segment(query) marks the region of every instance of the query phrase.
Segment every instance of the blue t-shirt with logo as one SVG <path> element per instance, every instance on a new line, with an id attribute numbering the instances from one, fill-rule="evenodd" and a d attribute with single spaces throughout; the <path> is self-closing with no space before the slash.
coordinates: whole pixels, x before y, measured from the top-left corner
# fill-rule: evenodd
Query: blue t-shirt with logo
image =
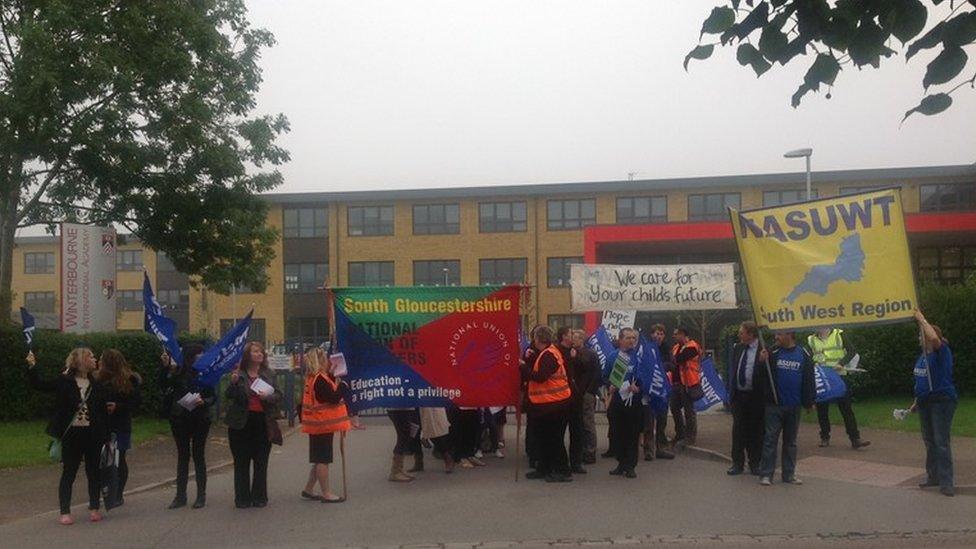
<path id="1" fill-rule="evenodd" d="M 784 406 L 802 406 L 803 365 L 806 359 L 806 353 L 799 345 L 791 348 L 779 348 L 773 355 L 775 370 L 775 382 L 779 405 Z"/>
<path id="2" fill-rule="evenodd" d="M 924 399 L 933 395 L 941 395 L 949 397 L 954 400 L 959 399 L 952 379 L 953 357 L 948 344 L 944 341 L 939 349 L 924 356 L 920 355 L 916 362 L 914 370 L 915 382 L 915 398 Z M 926 367 L 930 370 L 931 377 Z"/>

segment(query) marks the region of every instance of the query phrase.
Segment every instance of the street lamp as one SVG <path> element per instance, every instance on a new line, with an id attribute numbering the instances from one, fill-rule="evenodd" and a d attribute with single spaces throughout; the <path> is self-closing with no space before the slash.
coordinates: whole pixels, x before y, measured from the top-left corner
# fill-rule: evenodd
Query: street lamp
<path id="1" fill-rule="evenodd" d="M 784 158 L 805 158 L 806 168 L 806 200 L 812 200 L 811 174 L 811 157 L 813 153 L 813 148 L 803 148 L 790 151 L 784 154 Z"/>
<path id="2" fill-rule="evenodd" d="M 448 286 L 449 284 L 449 269 L 445 267 L 442 270 L 444 277 L 444 286 Z"/>

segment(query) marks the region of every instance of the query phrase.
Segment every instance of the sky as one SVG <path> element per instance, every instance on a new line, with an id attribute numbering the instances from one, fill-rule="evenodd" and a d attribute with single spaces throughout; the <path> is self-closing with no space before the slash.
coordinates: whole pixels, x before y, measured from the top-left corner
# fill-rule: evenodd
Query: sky
<path id="1" fill-rule="evenodd" d="M 696 45 L 702 21 L 720 0 L 534 0 L 530 2 L 503 0 L 247 0 L 252 24 L 274 32 L 278 44 L 263 54 L 264 83 L 258 97 L 258 113 L 285 113 L 292 128 L 279 142 L 292 153 L 279 192 L 445 187 L 627 179 L 632 171 L 641 179 L 803 171 L 803 160 L 782 158 L 787 149 L 813 147 L 813 171 L 976 163 L 976 92 L 966 88 L 954 93 L 954 107 L 937 117 L 913 116 L 901 125 L 902 115 L 924 96 L 921 80 L 933 52 L 923 52 L 907 63 L 901 56 L 888 60 L 880 69 L 845 67 L 830 94 L 808 94 L 799 108 L 792 108 L 789 101 L 813 57 L 799 58 L 785 68 L 777 66 L 760 78 L 735 61 L 734 48 L 718 49 L 709 61 L 693 61 L 687 72 L 682 68 L 683 56 Z"/>

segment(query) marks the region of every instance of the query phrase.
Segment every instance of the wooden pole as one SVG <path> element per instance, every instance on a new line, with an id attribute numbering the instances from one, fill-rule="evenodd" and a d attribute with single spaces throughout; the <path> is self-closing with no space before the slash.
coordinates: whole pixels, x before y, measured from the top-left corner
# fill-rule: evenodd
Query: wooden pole
<path id="1" fill-rule="evenodd" d="M 517 435 L 516 440 L 515 465 L 515 482 L 519 482 L 520 473 L 521 451 L 520 453 L 522 434 L 522 418 L 521 407 L 517 403 L 516 408 L 516 413 Z"/>
<path id="2" fill-rule="evenodd" d="M 342 464 L 341 468 L 342 486 L 342 498 L 347 500 L 347 485 L 346 464 L 345 445 L 346 431 L 340 431 L 340 453 Z"/>

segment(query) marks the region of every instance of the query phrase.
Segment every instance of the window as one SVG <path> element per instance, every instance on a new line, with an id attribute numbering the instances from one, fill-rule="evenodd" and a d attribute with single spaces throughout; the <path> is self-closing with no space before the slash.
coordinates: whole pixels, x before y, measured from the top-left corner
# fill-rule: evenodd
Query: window
<path id="1" fill-rule="evenodd" d="M 118 271 L 137 271 L 143 268 L 142 250 L 118 250 L 116 257 L 116 265 Z"/>
<path id="2" fill-rule="evenodd" d="M 115 293 L 116 301 L 116 306 L 118 311 L 143 311 L 143 305 L 142 290 L 120 290 Z"/>
<path id="3" fill-rule="evenodd" d="M 177 311 L 184 311 L 189 309 L 189 290 L 169 289 L 171 290 L 158 290 L 156 296 L 157 300 L 164 310 Z"/>
<path id="4" fill-rule="evenodd" d="M 328 320 L 324 317 L 317 317 L 315 318 L 289 318 L 286 323 L 286 338 L 290 340 L 298 340 L 309 343 L 316 344 L 329 339 Z"/>
<path id="5" fill-rule="evenodd" d="M 882 184 L 880 185 L 869 185 L 849 186 L 841 187 L 839 194 L 842 195 L 856 194 L 890 188 L 894 185 Z"/>
<path id="6" fill-rule="evenodd" d="M 554 257 L 547 260 L 547 283 L 549 288 L 564 287 L 569 287 L 570 281 L 570 265 L 574 263 L 583 263 L 583 257 Z"/>
<path id="7" fill-rule="evenodd" d="M 527 230 L 527 213 L 526 202 L 488 202 L 479 204 L 479 230 L 483 233 L 508 232 L 523 232 Z"/>
<path id="8" fill-rule="evenodd" d="M 688 221 L 726 221 L 730 219 L 727 211 L 727 207 L 740 208 L 741 197 L 740 193 L 707 193 L 703 194 L 692 194 L 688 196 Z"/>
<path id="9" fill-rule="evenodd" d="M 263 346 L 266 342 L 266 324 L 264 318 L 252 318 L 248 335 L 248 341 L 255 341 L 260 342 Z M 220 319 L 220 335 L 222 337 L 234 327 L 243 317 L 236 319 Z"/>
<path id="10" fill-rule="evenodd" d="M 939 211 L 963 211 L 976 209 L 976 183 L 967 183 L 965 184 L 936 184 L 920 186 L 920 211 L 926 212 Z"/>
<path id="11" fill-rule="evenodd" d="M 175 272 L 177 270 L 169 257 L 165 253 L 161 252 L 157 252 L 157 272 Z"/>
<path id="12" fill-rule="evenodd" d="M 351 262 L 348 264 L 349 276 L 349 286 L 390 286 L 394 285 L 394 261 L 373 261 L 371 262 Z"/>
<path id="13" fill-rule="evenodd" d="M 771 191 L 764 191 L 763 196 L 763 207 L 770 207 L 786 205 L 801 202 L 806 200 L 806 190 L 804 189 L 775 190 Z M 811 199 L 818 198 L 818 193 L 815 189 L 811 189 Z"/>
<path id="14" fill-rule="evenodd" d="M 52 252 L 28 252 L 24 254 L 24 274 L 51 274 L 55 273 L 55 254 Z"/>
<path id="15" fill-rule="evenodd" d="M 328 210 L 323 207 L 318 208 L 285 208 L 283 211 L 283 236 L 287 238 L 302 238 L 325 237 L 328 235 Z"/>
<path id="16" fill-rule="evenodd" d="M 521 283 L 525 280 L 527 272 L 527 258 L 513 258 L 511 259 L 482 259 L 479 263 L 480 279 L 479 283 L 482 285 L 504 285 L 517 283 Z"/>
<path id="17" fill-rule="evenodd" d="M 549 200 L 547 204 L 547 225 L 549 230 L 567 230 L 578 229 L 596 222 L 595 199 L 568 199 L 566 200 Z"/>
<path id="18" fill-rule="evenodd" d="M 302 263 L 300 264 L 284 264 L 284 281 L 285 291 L 289 293 L 312 293 L 317 291 L 319 287 L 323 286 L 328 275 L 328 263 Z"/>
<path id="19" fill-rule="evenodd" d="M 418 235 L 443 234 L 459 234 L 459 204 L 433 204 L 431 205 L 413 205 L 413 234 Z"/>
<path id="20" fill-rule="evenodd" d="M 616 218 L 618 224 L 663 223 L 667 221 L 667 200 L 665 196 L 650 196 L 646 197 L 621 197 L 616 200 Z"/>
<path id="21" fill-rule="evenodd" d="M 916 249 L 916 264 L 919 278 L 942 283 L 958 283 L 963 281 L 968 277 L 976 275 L 976 246 L 969 246 L 965 247 L 950 247 L 940 248 L 930 247 Z"/>
<path id="22" fill-rule="evenodd" d="M 348 222 L 348 236 L 367 236 L 394 235 L 394 206 L 353 206 L 347 208 Z"/>
<path id="23" fill-rule="evenodd" d="M 584 315 L 576 314 L 555 314 L 553 315 L 548 315 L 547 324 L 555 330 L 564 326 L 574 329 L 584 329 Z"/>
<path id="24" fill-rule="evenodd" d="M 413 284 L 416 286 L 439 286 L 444 285 L 453 286 L 460 285 L 460 260 L 418 260 L 413 262 Z"/>
<path id="25" fill-rule="evenodd" d="M 55 293 L 52 291 L 42 291 L 40 292 L 24 292 L 24 308 L 31 313 L 55 313 Z"/>

